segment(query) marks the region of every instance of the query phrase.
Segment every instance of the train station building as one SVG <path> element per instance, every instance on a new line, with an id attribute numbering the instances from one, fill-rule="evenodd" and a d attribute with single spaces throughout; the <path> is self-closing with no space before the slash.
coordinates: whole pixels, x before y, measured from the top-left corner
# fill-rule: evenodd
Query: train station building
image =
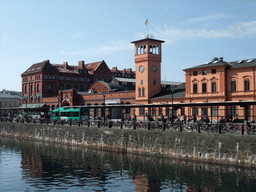
<path id="1" fill-rule="evenodd" d="M 118 119 L 122 117 L 129 118 L 132 113 L 136 114 L 139 120 L 144 120 L 146 115 L 158 119 L 162 114 L 166 118 L 170 116 L 181 117 L 191 117 L 195 114 L 199 118 L 206 116 L 216 120 L 220 117 L 232 116 L 232 118 L 249 119 L 254 120 L 255 111 L 253 102 L 252 105 L 243 105 L 239 102 L 245 101 L 255 101 L 256 81 L 255 75 L 256 59 L 249 59 L 240 61 L 226 62 L 222 57 L 213 59 L 207 63 L 184 69 L 185 75 L 185 82 L 161 81 L 161 74 L 162 44 L 164 41 L 150 38 L 146 38 L 137 41 L 133 41 L 135 54 L 135 72 L 130 68 L 121 70 L 116 67 L 109 69 L 105 61 L 101 61 L 87 64 L 83 61 L 79 61 L 77 66 L 72 66 L 65 62 L 62 64 L 53 64 L 48 60 L 34 64 L 22 74 L 22 108 L 27 110 L 36 111 L 50 111 L 61 106 L 90 106 L 105 105 L 108 111 L 104 114 L 114 119 Z M 108 106 L 118 105 L 129 104 L 145 105 L 144 107 L 128 108 L 108 108 Z M 98 118 L 103 116 L 102 108 L 95 108 L 91 110 L 91 118 Z M 213 103 L 230 102 L 236 102 L 229 105 L 219 105 Z M 185 104 L 176 108 L 174 107 L 178 104 Z M 196 105 L 196 103 L 206 103 L 203 105 Z M 159 104 L 167 104 L 160 107 Z M 156 103 L 156 107 L 151 105 Z M 145 106 L 150 104 L 150 107 Z"/>

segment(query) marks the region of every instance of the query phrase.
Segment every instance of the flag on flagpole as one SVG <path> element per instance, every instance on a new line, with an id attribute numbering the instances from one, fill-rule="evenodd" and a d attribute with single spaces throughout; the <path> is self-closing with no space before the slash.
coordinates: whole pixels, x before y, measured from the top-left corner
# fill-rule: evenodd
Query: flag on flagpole
<path id="1" fill-rule="evenodd" d="M 145 23 L 145 25 L 149 26 L 148 25 L 148 18 Z"/>

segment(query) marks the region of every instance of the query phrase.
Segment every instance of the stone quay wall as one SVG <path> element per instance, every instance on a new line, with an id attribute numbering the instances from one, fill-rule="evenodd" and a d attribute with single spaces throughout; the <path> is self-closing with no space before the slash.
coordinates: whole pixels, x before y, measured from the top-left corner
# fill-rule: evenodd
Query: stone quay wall
<path id="1" fill-rule="evenodd" d="M 0 136 L 4 136 L 15 137 L 23 139 L 36 140 L 53 143 L 58 143 L 105 150 L 146 155 L 162 156 L 172 158 L 186 159 L 195 161 L 238 165 L 252 167 L 256 167 L 256 136 L 250 135 L 219 134 L 213 133 L 180 132 L 139 130 L 125 129 L 107 128 L 85 127 L 52 125 L 30 124 L 21 124 L 5 122 L 0 122 Z"/>

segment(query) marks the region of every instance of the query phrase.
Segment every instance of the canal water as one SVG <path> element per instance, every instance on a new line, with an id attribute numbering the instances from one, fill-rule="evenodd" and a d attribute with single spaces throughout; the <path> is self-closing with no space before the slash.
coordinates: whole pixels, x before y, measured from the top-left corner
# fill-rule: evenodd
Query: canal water
<path id="1" fill-rule="evenodd" d="M 96 150 L 71 146 L 55 145 L 39 142 L 21 140 L 12 138 L 0 137 L 0 191 L 16 192 L 21 191 L 27 192 L 34 191 L 90 191 L 94 192 L 105 191 L 110 191 L 118 192 L 125 191 L 129 192 L 136 191 L 140 192 L 155 191 L 226 191 L 230 192 L 241 191 L 256 191 L 256 169 L 231 166 L 223 166 L 212 164 L 199 163 L 188 161 L 148 156 L 143 156 L 110 152 Z"/>

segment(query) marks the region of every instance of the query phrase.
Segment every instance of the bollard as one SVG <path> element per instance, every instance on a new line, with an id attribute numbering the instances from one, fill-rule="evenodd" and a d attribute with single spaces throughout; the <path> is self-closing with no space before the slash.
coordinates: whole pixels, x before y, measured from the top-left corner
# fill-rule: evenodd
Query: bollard
<path id="1" fill-rule="evenodd" d="M 97 122 L 97 127 L 100 128 L 100 121 Z"/>
<path id="2" fill-rule="evenodd" d="M 34 120 L 34 124 L 36 124 L 36 120 L 34 118 L 33 122 Z"/>
<path id="3" fill-rule="evenodd" d="M 53 120 L 53 124 L 55 125 L 56 124 L 56 120 Z"/>
<path id="4" fill-rule="evenodd" d="M 218 124 L 218 133 L 221 134 L 222 125 Z"/>
<path id="5" fill-rule="evenodd" d="M 183 125 L 179 124 L 179 131 L 182 132 L 182 126 Z"/>
<path id="6" fill-rule="evenodd" d="M 63 127 L 64 122 L 65 121 L 61 120 L 61 124 Z"/>
<path id="7" fill-rule="evenodd" d="M 90 127 L 90 123 L 88 119 L 87 123 L 88 127 Z"/>
<path id="8" fill-rule="evenodd" d="M 200 133 L 200 124 L 198 124 L 197 129 L 198 129 L 198 133 Z"/>
<path id="9" fill-rule="evenodd" d="M 47 126 L 49 124 L 49 120 L 47 118 L 46 122 Z"/>
<path id="10" fill-rule="evenodd" d="M 110 120 L 109 122 L 109 128 L 113 127 L 112 126 L 112 122 Z"/>
<path id="11" fill-rule="evenodd" d="M 136 130 L 136 122 L 134 122 L 133 125 L 133 129 Z"/>
<path id="12" fill-rule="evenodd" d="M 70 119 L 69 124 L 71 127 L 72 123 L 72 120 Z"/>
<path id="13" fill-rule="evenodd" d="M 147 127 L 149 131 L 150 129 L 150 122 L 148 122 Z"/>
<path id="14" fill-rule="evenodd" d="M 79 128 L 80 127 L 81 121 L 79 119 L 78 124 Z"/>
<path id="15" fill-rule="evenodd" d="M 123 122 L 120 123 L 120 128 L 123 129 Z"/>
<path id="16" fill-rule="evenodd" d="M 244 125 L 242 125 L 241 130 L 241 135 L 244 135 Z"/>
<path id="17" fill-rule="evenodd" d="M 163 131 L 165 131 L 166 126 L 164 122 L 163 123 L 162 127 L 163 125 Z"/>

